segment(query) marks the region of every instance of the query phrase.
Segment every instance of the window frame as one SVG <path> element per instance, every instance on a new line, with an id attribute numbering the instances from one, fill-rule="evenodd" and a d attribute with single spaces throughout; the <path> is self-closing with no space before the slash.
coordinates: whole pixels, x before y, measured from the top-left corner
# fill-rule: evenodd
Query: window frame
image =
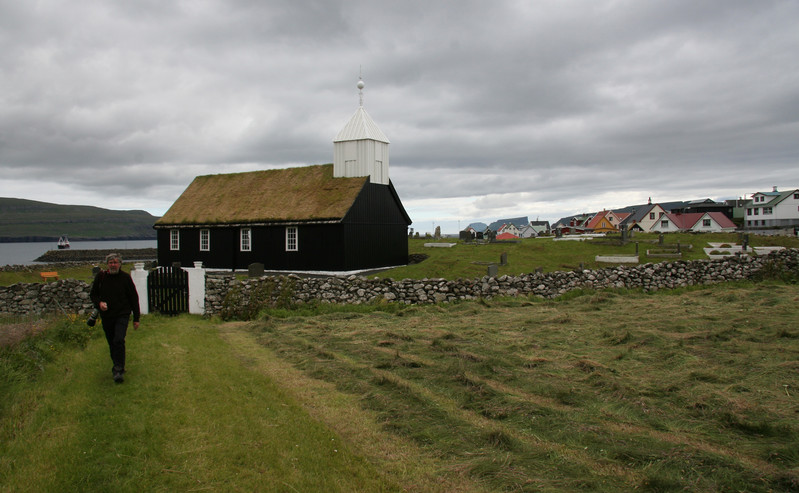
<path id="1" fill-rule="evenodd" d="M 252 228 L 240 228 L 240 243 L 239 247 L 241 252 L 248 252 L 252 251 Z"/>
<path id="2" fill-rule="evenodd" d="M 205 252 L 210 251 L 210 229 L 200 229 L 199 234 L 199 250 Z"/>
<path id="3" fill-rule="evenodd" d="M 298 251 L 298 227 L 294 226 L 289 226 L 285 228 L 285 251 Z"/>
<path id="4" fill-rule="evenodd" d="M 170 251 L 180 251 L 180 229 L 170 229 Z"/>

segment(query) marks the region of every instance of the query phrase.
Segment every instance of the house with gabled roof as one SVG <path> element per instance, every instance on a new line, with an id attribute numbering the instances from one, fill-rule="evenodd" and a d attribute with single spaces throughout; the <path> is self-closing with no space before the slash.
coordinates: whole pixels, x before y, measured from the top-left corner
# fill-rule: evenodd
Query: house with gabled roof
<path id="1" fill-rule="evenodd" d="M 667 211 L 660 204 L 648 204 L 633 211 L 630 216 L 620 222 L 620 224 L 627 226 L 628 230 L 650 231 L 652 227 Z"/>
<path id="2" fill-rule="evenodd" d="M 746 203 L 746 211 L 744 217 L 744 225 L 745 229 L 768 228 L 787 228 L 799 226 L 799 188 L 780 193 L 775 186 L 772 191 L 754 193 L 751 200 Z"/>
<path id="3" fill-rule="evenodd" d="M 501 226 L 497 231 L 497 236 L 504 234 L 508 234 L 512 235 L 518 239 L 520 232 L 520 228 L 514 224 L 510 223 L 506 223 Z"/>
<path id="4" fill-rule="evenodd" d="M 513 225 L 519 230 L 528 224 L 528 216 L 523 216 L 521 217 L 500 219 L 493 222 L 488 225 L 487 229 L 498 233 L 503 226 Z"/>
<path id="5" fill-rule="evenodd" d="M 531 221 L 528 225 L 521 229 L 519 235 L 522 238 L 531 238 L 549 234 L 551 230 L 549 221 Z"/>
<path id="6" fill-rule="evenodd" d="M 361 105 L 334 140 L 334 162 L 330 164 L 239 173 L 197 176 L 154 227 L 157 231 L 159 265 L 203 263 L 206 268 L 245 269 L 252 263 L 262 263 L 266 270 L 289 271 L 353 271 L 407 264 L 408 254 L 407 230 L 411 222 L 389 177 L 388 140 L 363 108 L 361 92 Z M 364 88 L 360 80 L 357 88 Z"/>
<path id="7" fill-rule="evenodd" d="M 605 233 L 618 231 L 618 227 L 621 222 L 619 218 L 613 211 L 604 210 L 594 215 L 588 222 L 586 225 L 587 230 L 589 230 L 595 233 Z"/>
<path id="8" fill-rule="evenodd" d="M 731 232 L 736 229 L 736 225 L 724 214 L 720 212 L 706 212 L 704 213 L 664 213 L 650 229 L 650 231 L 663 233 L 668 232 L 688 231 L 693 232 Z"/>
<path id="9" fill-rule="evenodd" d="M 593 214 L 586 213 L 572 216 L 568 216 L 560 219 L 552 226 L 552 230 L 558 232 L 558 234 L 579 234 L 587 232 L 587 224 L 593 216 Z"/>

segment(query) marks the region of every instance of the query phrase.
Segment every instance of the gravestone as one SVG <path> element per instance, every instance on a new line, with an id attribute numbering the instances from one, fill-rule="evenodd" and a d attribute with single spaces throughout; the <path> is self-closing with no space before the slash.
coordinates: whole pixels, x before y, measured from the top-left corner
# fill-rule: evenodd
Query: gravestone
<path id="1" fill-rule="evenodd" d="M 264 264 L 260 263 L 253 263 L 248 266 L 248 276 L 252 278 L 257 277 L 262 277 L 264 274 Z"/>
<path id="2" fill-rule="evenodd" d="M 498 273 L 498 268 L 497 264 L 490 264 L 488 267 L 487 271 L 487 275 L 490 277 L 497 277 Z"/>
<path id="3" fill-rule="evenodd" d="M 502 266 L 506 266 L 508 262 L 507 261 L 507 252 L 503 252 L 500 257 L 500 265 Z"/>

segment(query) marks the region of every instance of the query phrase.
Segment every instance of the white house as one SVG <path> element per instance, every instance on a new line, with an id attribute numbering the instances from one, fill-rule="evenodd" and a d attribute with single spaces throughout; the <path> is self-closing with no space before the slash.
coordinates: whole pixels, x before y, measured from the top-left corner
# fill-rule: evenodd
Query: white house
<path id="1" fill-rule="evenodd" d="M 681 214 L 665 213 L 652 225 L 649 231 L 656 232 L 675 232 L 680 231 L 703 232 L 731 232 L 735 230 L 736 226 L 727 216 L 720 212 L 706 212 L 704 213 L 691 213 Z"/>
<path id="2" fill-rule="evenodd" d="M 775 186 L 771 192 L 758 192 L 753 194 L 751 200 L 747 202 L 744 218 L 744 225 L 746 229 L 767 228 L 783 228 L 799 226 L 799 189 L 781 192 Z"/>
<path id="3" fill-rule="evenodd" d="M 644 231 L 657 231 L 657 229 L 653 229 L 653 226 L 661 224 L 660 220 L 667 212 L 658 204 L 653 204 L 637 222 L 638 226 Z"/>

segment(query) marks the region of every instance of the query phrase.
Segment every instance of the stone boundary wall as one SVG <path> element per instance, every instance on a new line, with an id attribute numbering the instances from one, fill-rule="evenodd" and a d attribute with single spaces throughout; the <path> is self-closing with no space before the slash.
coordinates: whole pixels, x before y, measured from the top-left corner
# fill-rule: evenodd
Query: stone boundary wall
<path id="1" fill-rule="evenodd" d="M 5 287 L 0 287 L 0 314 L 27 315 L 64 311 L 68 314 L 88 314 L 93 308 L 90 298 L 90 284 L 80 280 L 66 279 L 53 282 L 41 283 L 18 283 Z"/>
<path id="2" fill-rule="evenodd" d="M 751 279 L 756 276 L 767 262 L 774 261 L 784 270 L 799 272 L 799 249 L 788 249 L 759 256 L 738 256 L 715 260 L 677 261 L 631 266 L 620 266 L 594 270 L 526 274 L 522 275 L 451 280 L 438 279 L 402 280 L 367 278 L 360 276 L 317 278 L 302 278 L 298 276 L 267 276 L 239 281 L 230 273 L 205 273 L 205 315 L 219 315 L 226 295 L 233 289 L 241 292 L 241 304 L 247 305 L 253 293 L 270 293 L 273 301 L 280 299 L 299 304 L 315 301 L 358 304 L 379 301 L 413 304 L 437 303 L 501 296 L 524 296 L 533 295 L 545 298 L 554 298 L 575 289 L 638 288 L 648 292 L 687 286 Z M 0 314 L 25 315 L 47 312 L 88 313 L 92 307 L 89 297 L 90 285 L 83 281 L 66 279 L 47 283 L 20 283 L 0 288 Z"/>
<path id="3" fill-rule="evenodd" d="M 554 298 L 575 289 L 638 288 L 648 292 L 694 285 L 712 284 L 754 278 L 767 261 L 776 261 L 784 269 L 799 270 L 799 249 L 788 249 L 762 256 L 736 256 L 718 260 L 677 261 L 631 266 L 619 266 L 596 270 L 526 274 L 522 275 L 451 280 L 440 279 L 404 280 L 399 281 L 355 276 L 344 278 L 301 278 L 295 275 L 281 276 L 267 276 L 239 281 L 230 273 L 213 273 L 206 277 L 205 315 L 220 314 L 226 294 L 233 288 L 241 292 L 241 304 L 247 305 L 254 292 L 270 293 L 272 302 L 281 299 L 299 304 L 314 301 L 357 304 L 382 301 L 411 304 L 447 302 L 501 296 L 524 296 L 533 295 L 545 298 Z"/>

